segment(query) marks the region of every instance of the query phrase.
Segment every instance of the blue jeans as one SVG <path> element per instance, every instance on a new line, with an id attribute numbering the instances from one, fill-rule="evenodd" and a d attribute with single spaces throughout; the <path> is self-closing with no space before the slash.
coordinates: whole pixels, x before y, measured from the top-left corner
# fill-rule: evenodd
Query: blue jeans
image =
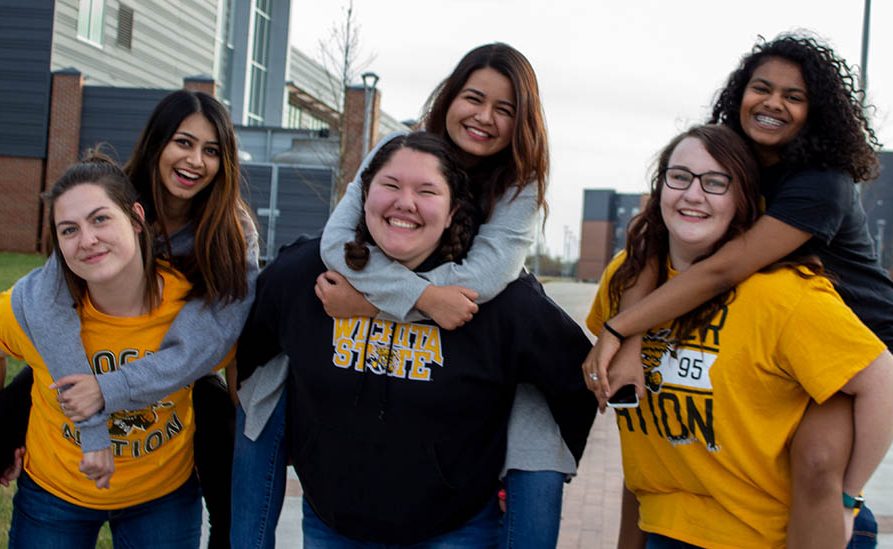
<path id="1" fill-rule="evenodd" d="M 487 504 L 483 510 L 459 528 L 419 543 L 403 545 L 360 541 L 340 535 L 322 522 L 304 498 L 302 505 L 303 513 L 303 549 L 386 549 L 391 548 L 414 549 L 491 549 L 497 547 L 498 535 L 498 506 L 495 495 L 492 501 Z"/>
<path id="2" fill-rule="evenodd" d="M 510 469 L 505 476 L 506 496 L 506 512 L 503 518 L 500 546 L 503 549 L 532 549 L 553 548 L 557 545 L 561 515 L 563 489 L 566 475 L 555 471 L 526 471 Z"/>
<path id="3" fill-rule="evenodd" d="M 873 549 L 877 547 L 878 525 L 873 512 L 864 504 L 859 513 L 855 518 L 854 522 L 853 535 L 850 541 L 847 545 L 847 549 Z"/>
<path id="4" fill-rule="evenodd" d="M 240 405 L 236 411 L 236 430 L 232 477 L 232 516 L 230 538 L 232 548 L 249 549 L 273 549 L 275 545 L 275 531 L 283 504 L 286 480 L 286 450 L 284 442 L 286 413 L 285 408 L 286 399 L 284 392 L 257 440 L 253 442 L 244 435 L 245 413 Z"/>
<path id="5" fill-rule="evenodd" d="M 194 475 L 173 492 L 149 502 L 117 510 L 102 510 L 90 509 L 67 502 L 46 491 L 23 473 L 18 480 L 18 488 L 13 500 L 13 513 L 9 536 L 9 549 L 94 549 L 100 527 L 106 522 L 110 525 L 114 547 L 118 549 L 136 548 L 193 549 L 200 547 L 202 509 L 200 485 Z"/>

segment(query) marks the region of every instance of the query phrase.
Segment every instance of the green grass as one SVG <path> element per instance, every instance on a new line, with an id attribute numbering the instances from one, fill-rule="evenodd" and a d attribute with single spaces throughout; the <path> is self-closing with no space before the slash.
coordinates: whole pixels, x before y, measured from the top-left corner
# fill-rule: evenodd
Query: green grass
<path id="1" fill-rule="evenodd" d="M 46 257 L 36 254 L 25 254 L 0 252 L 0 292 L 10 287 L 21 277 L 44 263 Z M 12 500 L 15 490 L 14 486 L 7 488 L 0 486 L 0 549 L 6 549 L 8 545 L 8 531 L 12 509 Z M 9 358 L 7 362 L 6 384 L 26 365 L 17 359 Z M 100 533 L 97 548 L 112 548 L 111 536 L 107 526 L 104 526 Z"/>

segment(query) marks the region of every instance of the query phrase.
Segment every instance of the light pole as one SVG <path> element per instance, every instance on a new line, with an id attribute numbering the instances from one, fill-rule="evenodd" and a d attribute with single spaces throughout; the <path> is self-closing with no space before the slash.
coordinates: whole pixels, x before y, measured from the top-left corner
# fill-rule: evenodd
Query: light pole
<path id="1" fill-rule="evenodd" d="M 364 107 L 363 144 L 363 157 L 367 154 L 370 148 L 370 133 L 372 113 L 372 105 L 375 91 L 379 77 L 375 72 L 364 72 L 361 76 L 363 82 L 364 94 Z"/>
<path id="2" fill-rule="evenodd" d="M 868 49 L 869 45 L 870 23 L 871 0 L 865 0 L 864 5 L 862 37 L 861 62 L 860 75 L 860 86 L 864 94 L 866 92 L 867 84 Z M 863 94 L 863 103 L 865 99 Z"/>

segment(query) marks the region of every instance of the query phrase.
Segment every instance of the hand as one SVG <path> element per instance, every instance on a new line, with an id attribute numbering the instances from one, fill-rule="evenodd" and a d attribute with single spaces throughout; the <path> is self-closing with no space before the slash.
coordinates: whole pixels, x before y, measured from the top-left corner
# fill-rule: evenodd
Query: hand
<path id="1" fill-rule="evenodd" d="M 13 462 L 0 477 L 0 485 L 7 487 L 20 476 L 23 464 L 23 458 L 25 451 L 25 447 L 20 447 L 14 451 L 14 458 Z"/>
<path id="2" fill-rule="evenodd" d="M 314 291 L 322 303 L 326 313 L 333 318 L 374 317 L 379 313 L 378 309 L 367 300 L 363 294 L 359 292 L 340 274 L 334 271 L 328 271 L 318 276 L 316 280 Z"/>
<path id="3" fill-rule="evenodd" d="M 78 469 L 89 479 L 95 481 L 97 489 L 108 489 L 110 486 L 110 479 L 115 470 L 113 455 L 110 447 L 100 450 L 84 453 Z"/>
<path id="4" fill-rule="evenodd" d="M 57 379 L 49 388 L 58 391 L 57 399 L 64 414 L 74 422 L 84 421 L 103 409 L 105 404 L 103 396 L 95 376 L 91 374 L 74 374 Z"/>
<path id="5" fill-rule="evenodd" d="M 603 413 L 606 407 L 608 398 L 617 390 L 625 385 L 631 384 L 636 386 L 636 392 L 641 400 L 645 397 L 645 382 L 641 359 L 641 337 L 632 337 L 619 345 L 619 349 L 612 351 L 612 358 L 610 362 L 598 363 L 599 342 L 603 341 L 602 337 L 611 338 L 619 344 L 619 340 L 607 332 L 603 332 L 583 363 L 583 370 L 587 387 L 594 392 L 599 402 L 599 408 Z M 598 380 L 593 380 L 590 374 L 595 372 Z"/>
<path id="6" fill-rule="evenodd" d="M 452 330 L 460 327 L 472 319 L 474 314 L 478 313 L 478 305 L 474 302 L 478 297 L 478 293 L 473 290 L 459 286 L 443 286 L 429 285 L 423 292 L 416 305 L 418 309 L 429 317 L 443 329 Z"/>

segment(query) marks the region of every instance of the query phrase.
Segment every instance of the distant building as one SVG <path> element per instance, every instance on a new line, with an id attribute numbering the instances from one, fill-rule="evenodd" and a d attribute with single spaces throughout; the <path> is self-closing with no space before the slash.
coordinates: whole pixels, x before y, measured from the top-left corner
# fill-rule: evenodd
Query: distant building
<path id="1" fill-rule="evenodd" d="M 639 213 L 647 200 L 648 195 L 618 193 L 611 189 L 598 190 L 584 189 L 583 212 L 580 243 L 580 255 L 577 273 L 578 279 L 594 281 L 599 279 L 604 269 L 616 253 L 624 248 L 626 236 L 626 229 L 630 220 Z"/>
<path id="2" fill-rule="evenodd" d="M 339 84 L 323 68 L 287 43 L 291 0 L 139 0 L 6 0 L 0 8 L 0 155 L 0 245 L 0 250 L 31 252 L 41 248 L 43 215 L 39 197 L 86 148 L 101 141 L 111 143 L 120 161 L 126 159 L 151 110 L 164 95 L 181 86 L 214 94 L 229 107 L 240 142 L 251 199 L 271 251 L 300 233 L 318 232 L 328 215 L 344 173 L 353 174 L 360 162 L 366 96 L 373 98 L 371 144 L 380 135 L 406 127 L 378 110 L 379 93 L 349 92 L 343 104 L 337 94 Z M 342 154 L 341 126 L 353 157 Z M 284 171 L 273 166 L 286 163 L 292 166 Z"/>
<path id="3" fill-rule="evenodd" d="M 648 195 L 621 194 L 611 190 L 585 190 L 580 246 L 580 259 L 577 277 L 583 280 L 597 280 L 612 256 L 624 248 L 628 221 L 641 210 L 647 201 Z M 868 231 L 873 241 L 881 264 L 888 273 L 893 273 L 893 151 L 882 151 L 879 155 L 881 163 L 880 175 L 876 180 L 861 184 L 861 201 L 866 214 Z"/>

